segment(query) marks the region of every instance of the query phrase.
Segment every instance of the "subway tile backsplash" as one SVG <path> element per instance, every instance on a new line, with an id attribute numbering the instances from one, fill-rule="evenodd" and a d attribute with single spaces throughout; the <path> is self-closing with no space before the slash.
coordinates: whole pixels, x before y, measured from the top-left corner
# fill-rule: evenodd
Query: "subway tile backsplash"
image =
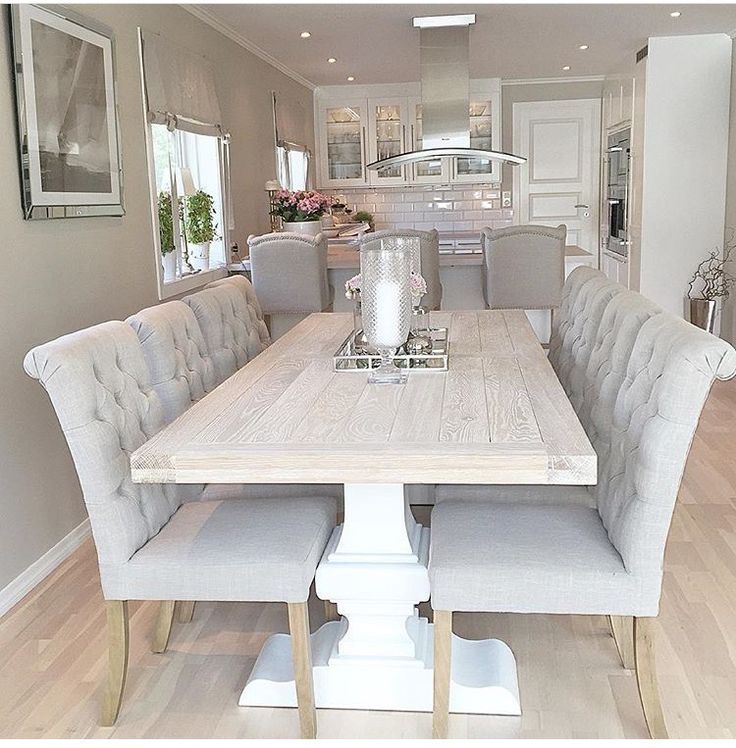
<path id="1" fill-rule="evenodd" d="M 501 207 L 500 184 L 479 186 L 468 185 L 454 186 L 429 186 L 359 188 L 323 191 L 338 197 L 351 208 L 367 211 L 373 214 L 376 230 L 391 228 L 411 228 L 421 230 L 437 229 L 441 231 L 480 231 L 483 227 L 499 228 L 511 225 L 513 221 L 513 210 Z"/>

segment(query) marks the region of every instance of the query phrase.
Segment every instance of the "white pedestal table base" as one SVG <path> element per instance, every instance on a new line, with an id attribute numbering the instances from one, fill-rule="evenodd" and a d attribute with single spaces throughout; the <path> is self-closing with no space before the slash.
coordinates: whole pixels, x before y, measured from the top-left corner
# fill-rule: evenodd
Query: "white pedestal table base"
<path id="1" fill-rule="evenodd" d="M 415 523 L 400 484 L 345 485 L 345 524 L 334 531 L 317 570 L 316 583 L 318 597 L 336 602 L 343 619 L 325 624 L 311 636 L 315 702 L 317 708 L 386 710 L 432 712 L 433 688 L 433 626 L 418 614 L 416 604 L 429 598 L 428 572 L 429 530 Z M 521 714 L 515 659 L 510 647 L 497 639 L 470 641 L 453 635 L 450 704 L 451 712 L 517 716 Z M 241 706 L 296 706 L 290 637 L 286 633 L 270 636 L 260 653 L 239 700 Z"/>

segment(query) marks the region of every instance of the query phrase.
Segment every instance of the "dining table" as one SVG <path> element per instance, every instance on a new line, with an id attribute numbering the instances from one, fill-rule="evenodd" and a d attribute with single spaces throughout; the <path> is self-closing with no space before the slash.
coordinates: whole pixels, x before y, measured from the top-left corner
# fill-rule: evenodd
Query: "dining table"
<path id="1" fill-rule="evenodd" d="M 413 711 L 432 711 L 433 651 L 432 624 L 418 612 L 418 604 L 429 599 L 430 529 L 415 521 L 405 488 L 411 484 L 590 485 L 597 483 L 597 457 L 524 312 L 519 310 L 431 312 L 431 327 L 448 329 L 448 370 L 410 369 L 405 385 L 369 384 L 366 369 L 337 371 L 332 357 L 353 332 L 353 315 L 341 313 L 311 314 L 134 452 L 131 456 L 132 479 L 137 482 L 179 483 L 344 484 L 344 520 L 334 530 L 316 572 L 316 594 L 336 604 L 340 620 L 327 622 L 312 634 L 312 657 L 316 707 Z M 509 646 L 498 639 L 470 640 L 452 637 L 451 712 L 514 715 L 521 713 L 515 658 Z M 250 706 L 296 706 L 289 635 L 276 633 L 265 642 L 238 702 Z"/>

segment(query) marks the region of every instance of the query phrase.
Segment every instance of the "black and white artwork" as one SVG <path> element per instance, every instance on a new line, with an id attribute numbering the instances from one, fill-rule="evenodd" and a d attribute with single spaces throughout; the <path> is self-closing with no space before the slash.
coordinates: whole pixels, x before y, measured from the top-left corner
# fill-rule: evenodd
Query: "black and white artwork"
<path id="1" fill-rule="evenodd" d="M 25 209 L 27 218 L 122 214 L 112 37 L 87 26 L 75 16 L 71 17 L 62 10 L 52 10 L 30 5 L 18 5 L 13 8 L 13 26 Z"/>

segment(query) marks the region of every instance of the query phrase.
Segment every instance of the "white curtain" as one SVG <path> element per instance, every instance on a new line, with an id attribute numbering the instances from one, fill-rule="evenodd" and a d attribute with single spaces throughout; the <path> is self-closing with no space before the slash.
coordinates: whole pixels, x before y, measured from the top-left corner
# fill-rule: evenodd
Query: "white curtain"
<path id="1" fill-rule="evenodd" d="M 224 134 L 212 65 L 204 58 L 166 41 L 158 34 L 142 31 L 143 65 L 147 106 L 149 121 L 156 124 L 165 124 L 171 129 L 178 129 L 202 135 L 220 136 Z"/>

